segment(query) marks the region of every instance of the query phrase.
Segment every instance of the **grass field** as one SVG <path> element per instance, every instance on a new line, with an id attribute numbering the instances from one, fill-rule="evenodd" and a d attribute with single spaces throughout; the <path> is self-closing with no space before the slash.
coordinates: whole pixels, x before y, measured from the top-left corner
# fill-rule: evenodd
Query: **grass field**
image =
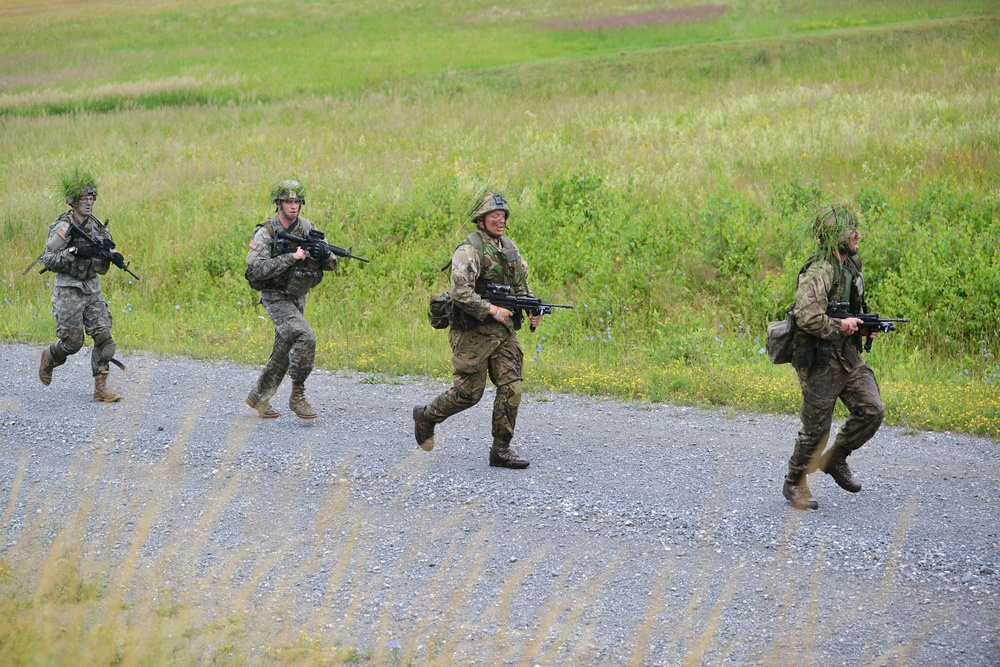
<path id="1" fill-rule="evenodd" d="M 426 298 L 446 282 L 438 270 L 467 229 L 460 220 L 472 193 L 483 181 L 500 184 L 515 203 L 510 231 L 530 261 L 535 292 L 578 308 L 549 317 L 539 334 L 523 334 L 529 387 L 786 412 L 798 410 L 798 391 L 790 368 L 770 366 L 761 352 L 764 327 L 791 301 L 794 275 L 812 247 L 802 223 L 818 203 L 840 195 L 856 198 L 867 215 L 862 248 L 873 309 L 914 321 L 879 342 L 869 358 L 883 385 L 890 423 L 993 435 L 1000 433 L 1000 402 L 995 384 L 1000 284 L 998 265 L 998 17 L 992 2 L 801 2 L 733 2 L 704 21 L 673 21 L 660 3 L 414 3 L 336 2 L 276 6 L 260 2 L 0 3 L 4 49 L 0 58 L 3 274 L 0 338 L 41 343 L 53 338 L 46 279 L 19 273 L 41 250 L 47 224 L 64 209 L 50 195 L 58 169 L 79 159 L 101 176 L 97 208 L 143 280 L 133 286 L 116 270 L 103 281 L 120 347 L 260 363 L 267 356 L 272 332 L 241 274 L 247 240 L 254 224 L 270 214 L 266 190 L 275 179 L 295 174 L 311 192 L 304 212 L 336 242 L 372 259 L 370 266 L 349 265 L 310 295 L 309 316 L 319 334 L 318 364 L 379 374 L 449 374 L 445 337 L 425 325 Z M 551 26 L 657 10 L 667 22 L 631 28 L 586 30 Z"/>

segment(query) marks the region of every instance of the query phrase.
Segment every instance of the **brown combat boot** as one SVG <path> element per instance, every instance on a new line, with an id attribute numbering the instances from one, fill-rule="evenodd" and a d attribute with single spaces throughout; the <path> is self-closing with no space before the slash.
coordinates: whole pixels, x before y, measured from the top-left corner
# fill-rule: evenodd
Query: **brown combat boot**
<path id="1" fill-rule="evenodd" d="M 521 459 L 515 451 L 509 446 L 509 442 L 504 441 L 502 438 L 494 438 L 494 442 L 491 448 L 489 458 L 489 465 L 493 467 L 502 467 L 514 469 L 523 469 L 529 466 L 530 462 L 526 460 Z"/>
<path id="2" fill-rule="evenodd" d="M 256 410 L 261 417 L 266 418 L 278 418 L 281 414 L 275 410 L 274 410 L 267 399 L 258 399 L 252 391 L 246 398 L 246 403 L 252 408 Z"/>
<path id="3" fill-rule="evenodd" d="M 108 403 L 117 402 L 121 399 L 121 396 L 115 392 L 107 388 L 106 384 L 109 374 L 108 370 L 93 376 L 95 381 L 93 398 L 94 400 Z"/>
<path id="4" fill-rule="evenodd" d="M 783 495 L 791 503 L 794 508 L 802 510 L 811 509 L 818 509 L 818 502 L 813 498 L 809 489 L 806 483 L 805 475 L 789 473 L 785 478 L 783 488 Z"/>
<path id="5" fill-rule="evenodd" d="M 855 479 L 848 465 L 846 460 L 849 453 L 838 446 L 835 450 L 829 460 L 823 468 L 823 471 L 830 475 L 839 486 L 848 492 L 855 493 L 859 492 L 862 488 L 862 484 Z"/>
<path id="6" fill-rule="evenodd" d="M 293 383 L 291 395 L 289 401 L 289 407 L 300 419 L 315 419 L 318 415 L 306 398 L 304 384 Z"/>
<path id="7" fill-rule="evenodd" d="M 435 422 L 431 421 L 425 414 L 426 406 L 414 406 L 413 410 L 414 428 L 415 439 L 419 447 L 425 451 L 431 451 L 434 446 L 434 432 Z"/>
<path id="8" fill-rule="evenodd" d="M 43 385 L 49 386 L 52 380 L 52 376 L 53 370 L 56 366 L 49 354 L 47 346 L 41 353 L 41 360 L 38 372 L 39 378 Z"/>

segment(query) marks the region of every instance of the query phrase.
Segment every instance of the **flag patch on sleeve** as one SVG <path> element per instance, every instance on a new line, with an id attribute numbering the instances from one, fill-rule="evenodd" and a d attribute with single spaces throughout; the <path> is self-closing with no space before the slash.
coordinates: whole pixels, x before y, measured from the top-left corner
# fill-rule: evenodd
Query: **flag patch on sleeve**
<path id="1" fill-rule="evenodd" d="M 258 248 L 258 244 L 256 240 L 255 239 L 251 239 L 250 243 L 249 241 L 249 246 L 252 250 L 256 250 Z"/>

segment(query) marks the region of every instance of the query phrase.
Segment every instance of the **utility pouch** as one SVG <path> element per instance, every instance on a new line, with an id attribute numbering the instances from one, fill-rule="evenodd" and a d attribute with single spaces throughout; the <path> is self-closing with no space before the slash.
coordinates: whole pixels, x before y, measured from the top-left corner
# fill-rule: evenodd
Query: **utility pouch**
<path id="1" fill-rule="evenodd" d="M 792 361 L 794 336 L 799 331 L 792 310 L 788 310 L 784 320 L 772 322 L 767 326 L 766 349 L 770 361 L 775 364 L 784 364 Z"/>
<path id="2" fill-rule="evenodd" d="M 434 329 L 445 329 L 450 326 L 451 316 L 453 305 L 449 292 L 433 295 L 430 298 L 428 316 L 430 324 Z"/>

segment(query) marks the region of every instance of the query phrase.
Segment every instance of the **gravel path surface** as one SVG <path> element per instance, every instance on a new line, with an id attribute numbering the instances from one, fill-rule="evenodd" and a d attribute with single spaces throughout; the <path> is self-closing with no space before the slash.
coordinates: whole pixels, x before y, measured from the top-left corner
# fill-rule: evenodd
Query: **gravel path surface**
<path id="1" fill-rule="evenodd" d="M 288 382 L 273 401 L 283 417 L 264 421 L 242 403 L 258 369 L 139 354 L 125 359 L 129 373 L 113 372 L 111 386 L 126 396 L 114 406 L 92 403 L 87 349 L 56 370 L 50 388 L 37 382 L 38 347 L 3 345 L 0 372 L 6 378 L 0 398 L 0 554 L 11 563 L 37 557 L 60 529 L 77 527 L 87 560 L 109 562 L 110 577 L 155 595 L 170 594 L 206 619 L 235 613 L 245 620 L 249 645 L 286 641 L 301 631 L 324 641 L 358 648 L 376 664 L 399 664 L 656 665 L 997 665 L 1000 661 L 999 444 L 971 436 L 884 428 L 850 460 L 865 489 L 851 496 L 821 473 L 809 479 L 821 509 L 806 513 L 790 509 L 779 489 L 798 423 L 793 417 L 548 395 L 529 395 L 522 404 L 515 446 L 532 464 L 525 472 L 488 468 L 490 391 L 479 405 L 438 427 L 434 452 L 422 452 L 413 442 L 410 406 L 430 400 L 445 385 L 421 380 L 394 381 L 316 371 L 307 386 L 320 418 L 303 422 L 287 411 Z"/>

